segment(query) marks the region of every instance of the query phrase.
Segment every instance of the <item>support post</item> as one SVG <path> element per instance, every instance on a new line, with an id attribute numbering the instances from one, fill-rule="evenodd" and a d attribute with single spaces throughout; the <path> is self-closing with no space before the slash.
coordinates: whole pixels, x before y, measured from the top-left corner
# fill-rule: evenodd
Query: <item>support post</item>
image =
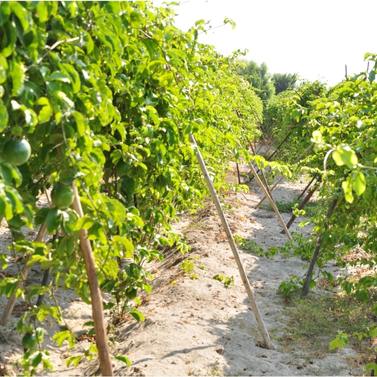
<path id="1" fill-rule="evenodd" d="M 236 168 L 237 172 L 238 184 L 241 184 L 241 178 L 240 174 L 239 165 L 237 161 L 236 164 Z"/>
<path id="2" fill-rule="evenodd" d="M 309 191 L 306 196 L 300 204 L 299 203 L 298 210 L 302 210 L 306 205 L 309 201 L 317 189 L 318 187 L 318 185 L 317 185 L 310 190 Z M 286 225 L 288 229 L 289 229 L 292 224 L 293 224 L 297 217 L 295 214 L 292 214 L 291 218 L 289 220 Z"/>
<path id="3" fill-rule="evenodd" d="M 300 194 L 297 199 L 299 201 L 303 195 L 305 195 L 306 192 L 312 184 L 317 178 L 318 177 L 314 176 L 305 187 L 303 191 Z"/>
<path id="4" fill-rule="evenodd" d="M 273 345 L 270 338 L 268 331 L 265 325 L 256 302 L 254 290 L 250 284 L 245 270 L 241 260 L 230 228 L 221 206 L 219 199 L 215 190 L 211 179 L 208 173 L 206 166 L 196 142 L 194 136 L 190 134 L 190 139 L 192 144 L 201 169 L 216 208 L 227 236 L 229 244 L 233 253 L 240 275 L 242 281 L 248 296 L 258 327 L 263 339 L 264 346 L 269 349 L 273 349 Z"/>
<path id="5" fill-rule="evenodd" d="M 322 231 L 320 235 L 318 237 L 316 243 L 315 249 L 306 274 L 305 281 L 303 287 L 302 293 L 302 297 L 306 297 L 309 292 L 311 279 L 315 265 L 319 256 L 323 240 L 324 232 Z M 338 198 L 335 198 L 331 203 L 326 215 L 325 225 L 325 229 L 327 230 L 329 217 L 330 218 L 331 217 L 338 203 Z"/>
<path id="6" fill-rule="evenodd" d="M 270 190 L 271 194 L 281 182 L 284 178 L 283 176 L 280 176 L 271 188 Z M 261 200 L 260 200 L 256 206 L 256 208 L 259 208 L 262 203 L 263 203 L 266 198 L 266 196 L 265 194 Z"/>
<path id="7" fill-rule="evenodd" d="M 84 260 L 88 278 L 88 282 L 90 290 L 93 322 L 94 322 L 96 343 L 98 349 L 100 369 L 103 376 L 113 376 L 112 366 L 109 349 L 105 323 L 104 317 L 102 297 L 97 278 L 96 271 L 95 262 L 90 242 L 87 237 L 87 229 L 81 229 L 79 234 L 80 240 L 80 246 Z M 84 216 L 79 195 L 76 185 L 74 183 L 73 186 L 74 200 L 72 206 L 80 218 Z"/>
<path id="8" fill-rule="evenodd" d="M 286 234 L 290 241 L 291 239 L 292 241 L 292 237 L 288 229 L 285 224 L 285 222 L 281 215 L 279 210 L 276 205 L 273 199 L 264 185 L 262 181 L 258 175 L 256 170 L 253 164 L 251 162 L 250 166 L 258 184 L 264 193 L 275 213 Z"/>

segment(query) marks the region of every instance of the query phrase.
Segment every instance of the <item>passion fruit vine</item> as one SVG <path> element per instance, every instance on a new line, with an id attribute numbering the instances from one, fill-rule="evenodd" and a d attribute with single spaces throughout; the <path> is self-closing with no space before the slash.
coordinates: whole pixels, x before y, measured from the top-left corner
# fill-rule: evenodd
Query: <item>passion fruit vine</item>
<path id="1" fill-rule="evenodd" d="M 71 187 L 62 183 L 56 183 L 53 188 L 52 192 L 51 193 L 51 198 L 52 202 L 56 208 L 63 209 L 67 208 L 72 204 L 74 197 L 73 191 Z"/>
<path id="2" fill-rule="evenodd" d="M 2 158 L 7 162 L 13 165 L 18 166 L 23 164 L 27 162 L 31 155 L 31 148 L 29 142 L 25 139 L 19 140 L 13 139 L 9 139 L 4 145 L 2 153 Z"/>

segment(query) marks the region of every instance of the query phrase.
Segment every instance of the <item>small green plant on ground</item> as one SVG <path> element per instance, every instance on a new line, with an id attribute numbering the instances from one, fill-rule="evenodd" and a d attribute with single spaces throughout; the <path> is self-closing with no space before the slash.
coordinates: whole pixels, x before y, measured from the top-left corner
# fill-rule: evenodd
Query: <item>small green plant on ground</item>
<path id="1" fill-rule="evenodd" d="M 371 366 L 377 354 L 370 346 L 372 338 L 377 332 L 375 321 L 373 315 L 371 315 L 368 303 L 358 301 L 356 298 L 337 294 L 339 295 L 328 295 L 307 299 L 298 299 L 291 302 L 285 309 L 285 313 L 289 318 L 285 328 L 285 334 L 280 337 L 280 341 L 290 352 L 295 348 L 301 348 L 306 350 L 309 356 L 314 357 L 323 357 L 329 352 L 343 347 L 348 344 L 357 350 L 363 358 L 363 362 L 367 362 Z"/>
<path id="2" fill-rule="evenodd" d="M 278 292 L 286 301 L 286 302 L 290 301 L 293 297 L 297 295 L 302 288 L 303 279 L 296 275 L 292 275 L 288 280 L 284 281 L 280 284 L 278 288 Z"/>
<path id="3" fill-rule="evenodd" d="M 292 240 L 288 240 L 285 244 L 279 247 L 275 246 L 270 247 L 267 253 L 270 255 L 280 254 L 286 256 L 297 256 L 305 260 L 310 260 L 314 249 L 314 244 L 313 239 L 302 234 L 297 232 L 292 232 Z"/>
<path id="4" fill-rule="evenodd" d="M 255 241 L 251 239 L 246 238 L 236 234 L 234 238 L 237 244 L 243 251 L 259 256 L 267 257 L 271 257 L 276 254 L 276 250 L 272 249 L 270 249 L 266 250 Z"/>
<path id="5" fill-rule="evenodd" d="M 229 276 L 222 274 L 217 274 L 213 276 L 213 280 L 214 279 L 222 283 L 223 283 L 225 288 L 229 288 L 230 286 L 234 286 L 234 278 L 233 276 Z"/>
<path id="6" fill-rule="evenodd" d="M 291 201 L 276 201 L 275 203 L 277 207 L 281 213 L 294 213 L 297 217 L 302 216 L 306 216 L 310 217 L 314 216 L 316 212 L 318 209 L 319 203 L 317 202 L 310 202 L 305 205 L 305 208 L 300 210 L 298 209 L 299 203 L 296 199 Z M 269 203 L 265 202 L 261 207 L 263 209 L 272 211 L 272 209 Z"/>
<path id="7" fill-rule="evenodd" d="M 194 280 L 199 278 L 198 274 L 195 271 L 196 266 L 194 260 L 191 258 L 187 258 L 180 264 L 180 268 L 184 273 L 186 276 L 190 277 L 190 279 Z"/>

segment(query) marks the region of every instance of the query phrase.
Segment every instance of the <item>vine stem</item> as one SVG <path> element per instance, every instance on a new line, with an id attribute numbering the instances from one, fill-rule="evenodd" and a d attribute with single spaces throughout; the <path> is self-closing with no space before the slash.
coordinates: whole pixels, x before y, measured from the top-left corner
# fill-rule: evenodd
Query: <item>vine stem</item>
<path id="1" fill-rule="evenodd" d="M 192 144 L 201 169 L 216 208 L 227 236 L 229 244 L 233 253 L 240 275 L 242 281 L 246 290 L 258 327 L 263 339 L 263 346 L 269 349 L 274 348 L 267 329 L 265 325 L 256 302 L 254 290 L 249 281 L 238 251 L 230 228 L 224 213 L 219 199 L 210 177 L 204 161 L 194 137 L 191 133 L 190 138 Z"/>
<path id="2" fill-rule="evenodd" d="M 102 297 L 97 277 L 94 257 L 92 249 L 86 229 L 81 229 L 79 234 L 80 240 L 80 246 L 82 253 L 88 278 L 89 287 L 91 296 L 92 316 L 94 324 L 96 343 L 98 351 L 101 374 L 104 376 L 113 376 L 112 366 L 106 330 L 103 307 Z M 72 186 L 74 195 L 74 200 L 72 206 L 77 213 L 79 217 L 83 217 L 84 215 L 77 187 L 74 183 Z"/>

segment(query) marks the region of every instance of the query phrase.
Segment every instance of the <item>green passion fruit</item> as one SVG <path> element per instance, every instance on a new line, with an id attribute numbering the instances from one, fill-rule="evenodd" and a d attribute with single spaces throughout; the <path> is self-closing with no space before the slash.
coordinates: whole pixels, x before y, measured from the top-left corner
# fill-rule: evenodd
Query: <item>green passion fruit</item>
<path id="1" fill-rule="evenodd" d="M 53 188 L 51 195 L 52 202 L 56 208 L 63 209 L 67 208 L 72 204 L 74 197 L 73 191 L 71 187 L 67 185 L 60 183 L 56 183 Z"/>
<path id="2" fill-rule="evenodd" d="M 7 162 L 13 165 L 18 166 L 23 164 L 27 162 L 31 155 L 31 148 L 29 142 L 25 139 L 19 140 L 13 139 L 9 139 L 4 145 L 2 153 L 2 158 Z"/>

